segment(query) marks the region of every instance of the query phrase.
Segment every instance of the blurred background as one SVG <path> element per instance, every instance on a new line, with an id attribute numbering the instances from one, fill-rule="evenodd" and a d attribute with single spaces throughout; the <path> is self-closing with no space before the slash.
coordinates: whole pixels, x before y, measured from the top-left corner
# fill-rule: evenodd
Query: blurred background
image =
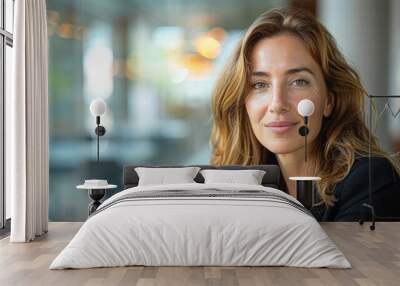
<path id="1" fill-rule="evenodd" d="M 49 64 L 50 186 L 50 221 L 82 221 L 87 218 L 88 192 L 75 189 L 86 179 L 105 179 L 119 187 L 108 196 L 122 189 L 122 169 L 124 164 L 144 164 L 155 165 L 178 164 L 208 164 L 210 159 L 209 139 L 211 128 L 210 104 L 213 86 L 226 61 L 246 29 L 259 14 L 274 7 L 292 6 L 306 9 L 315 14 L 334 36 L 346 57 L 359 73 L 368 92 L 375 95 L 400 94 L 400 1 L 348 0 L 295 1 L 283 0 L 194 0 L 190 1 L 176 0 L 163 1 L 125 0 L 112 1 L 102 0 L 47 0 Z M 377 132 L 383 147 L 394 152 L 400 149 L 400 115 L 396 119 L 384 112 L 381 116 Z M 109 109 L 102 118 L 102 124 L 106 129 L 106 135 L 100 138 L 100 164 L 96 163 L 95 119 L 89 111 L 90 102 L 98 97 L 104 99 Z M 395 99 L 389 105 L 395 113 L 400 107 Z M 378 108 L 385 108 L 386 98 L 376 102 Z"/>

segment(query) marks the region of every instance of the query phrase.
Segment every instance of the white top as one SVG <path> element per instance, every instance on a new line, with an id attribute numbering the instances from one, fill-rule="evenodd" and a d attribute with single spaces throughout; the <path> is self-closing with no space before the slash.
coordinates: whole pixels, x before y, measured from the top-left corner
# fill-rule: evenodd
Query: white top
<path id="1" fill-rule="evenodd" d="M 302 177 L 301 176 L 297 177 L 289 177 L 290 180 L 303 181 L 310 181 L 308 180 L 317 181 L 322 179 L 319 177 L 306 176 Z"/>
<path id="2" fill-rule="evenodd" d="M 110 184 L 102 186 L 88 185 L 82 184 L 84 185 L 79 185 L 75 187 L 78 189 L 90 189 L 88 190 L 95 189 L 112 189 L 117 187 L 117 185 L 112 185 Z"/>

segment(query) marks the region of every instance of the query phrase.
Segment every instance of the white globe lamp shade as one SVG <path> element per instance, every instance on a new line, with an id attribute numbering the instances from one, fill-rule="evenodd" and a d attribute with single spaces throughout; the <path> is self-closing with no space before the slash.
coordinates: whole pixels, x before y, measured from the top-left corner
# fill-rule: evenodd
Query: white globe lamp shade
<path id="1" fill-rule="evenodd" d="M 314 112 L 314 104 L 311 100 L 307 99 L 302 99 L 298 104 L 298 108 L 297 106 L 298 112 L 298 113 L 304 117 L 308 117 L 312 115 Z"/>
<path id="2" fill-rule="evenodd" d="M 106 109 L 106 103 L 101 99 L 95 99 L 97 100 L 93 100 L 90 105 L 90 111 L 93 116 L 98 117 L 96 116 L 101 116 L 105 113 Z"/>

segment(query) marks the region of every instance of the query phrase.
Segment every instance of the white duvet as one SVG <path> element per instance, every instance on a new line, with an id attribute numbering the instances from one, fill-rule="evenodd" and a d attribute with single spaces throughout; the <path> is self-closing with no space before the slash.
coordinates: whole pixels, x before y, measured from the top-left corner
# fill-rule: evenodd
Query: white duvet
<path id="1" fill-rule="evenodd" d="M 135 265 L 156 266 L 280 266 L 348 268 L 352 266 L 313 217 L 293 206 L 276 201 L 256 198 L 214 197 L 191 197 L 157 198 L 121 201 L 113 204 L 116 200 L 133 192 L 180 190 L 195 190 L 206 192 L 206 189 L 214 188 L 220 191 L 259 190 L 279 195 L 299 204 L 293 197 L 279 190 L 262 186 L 233 184 L 203 184 L 194 183 L 168 185 L 144 186 L 127 189 L 106 200 L 99 208 L 103 210 L 92 216 L 84 223 L 76 235 L 50 265 L 50 269 L 103 267 Z"/>

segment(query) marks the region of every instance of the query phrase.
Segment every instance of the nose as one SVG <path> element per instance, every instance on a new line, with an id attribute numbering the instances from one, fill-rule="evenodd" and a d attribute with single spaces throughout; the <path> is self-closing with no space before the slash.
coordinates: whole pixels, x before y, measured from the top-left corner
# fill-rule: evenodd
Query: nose
<path id="1" fill-rule="evenodd" d="M 284 113 L 288 112 L 289 108 L 286 93 L 284 87 L 276 86 L 272 89 L 272 97 L 271 101 L 269 105 L 269 112 L 278 114 L 280 113 Z"/>

